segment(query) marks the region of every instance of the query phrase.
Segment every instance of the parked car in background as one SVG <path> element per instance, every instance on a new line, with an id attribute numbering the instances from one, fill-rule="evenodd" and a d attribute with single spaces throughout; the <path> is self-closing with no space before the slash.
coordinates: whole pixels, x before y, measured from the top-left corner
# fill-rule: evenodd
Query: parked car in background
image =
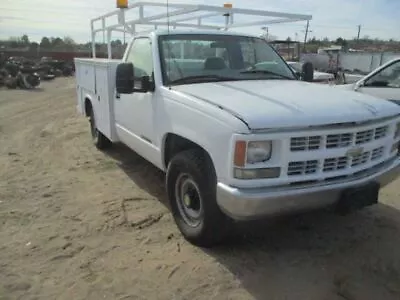
<path id="1" fill-rule="evenodd" d="M 400 57 L 392 60 L 383 65 L 361 79 L 354 83 L 342 85 L 337 87 L 371 95 L 386 99 L 395 102 L 400 105 Z"/>

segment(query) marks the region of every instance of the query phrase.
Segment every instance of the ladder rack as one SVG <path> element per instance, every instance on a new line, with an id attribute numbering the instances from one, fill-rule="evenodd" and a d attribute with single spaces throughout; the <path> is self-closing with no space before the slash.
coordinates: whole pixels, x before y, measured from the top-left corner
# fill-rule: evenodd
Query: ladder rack
<path id="1" fill-rule="evenodd" d="M 154 26 L 155 30 L 159 26 L 168 26 L 174 28 L 180 27 L 187 28 L 203 29 L 226 30 L 231 28 L 248 27 L 252 26 L 302 21 L 308 21 L 312 19 L 311 15 L 296 14 L 252 9 L 233 8 L 229 3 L 221 7 L 217 6 L 176 3 L 158 2 L 136 2 L 123 9 L 118 9 L 106 14 L 91 20 L 92 56 L 96 57 L 95 37 L 98 32 L 103 32 L 103 40 L 107 35 L 107 46 L 108 58 L 112 58 L 111 47 L 111 35 L 113 31 L 132 34 L 133 35 L 136 31 L 135 25 L 147 25 Z M 213 23 L 206 23 L 204 19 L 221 16 L 225 18 L 224 25 Z M 234 22 L 234 15 L 239 17 L 248 16 L 260 19 L 249 22 Z M 154 14 L 155 9 L 162 8 L 164 12 Z M 154 13 L 150 15 L 145 15 L 145 9 Z M 136 16 L 131 18 L 128 13 L 134 13 L 136 9 Z"/>

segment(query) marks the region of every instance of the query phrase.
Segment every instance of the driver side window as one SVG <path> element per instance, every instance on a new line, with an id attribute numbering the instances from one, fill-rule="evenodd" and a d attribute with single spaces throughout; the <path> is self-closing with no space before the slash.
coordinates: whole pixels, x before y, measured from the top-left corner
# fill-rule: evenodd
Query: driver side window
<path id="1" fill-rule="evenodd" d="M 381 87 L 400 88 L 400 61 L 397 61 L 384 69 L 373 75 L 373 76 L 366 80 L 365 84 L 364 84 L 367 88 L 368 86 L 373 87 Z"/>
<path id="2" fill-rule="evenodd" d="M 152 50 L 151 43 L 149 38 L 138 38 L 135 39 L 131 48 L 128 54 L 126 62 L 131 62 L 134 66 L 134 70 L 135 80 L 138 80 L 144 76 L 149 76 L 149 80 L 153 82 L 153 65 Z"/>

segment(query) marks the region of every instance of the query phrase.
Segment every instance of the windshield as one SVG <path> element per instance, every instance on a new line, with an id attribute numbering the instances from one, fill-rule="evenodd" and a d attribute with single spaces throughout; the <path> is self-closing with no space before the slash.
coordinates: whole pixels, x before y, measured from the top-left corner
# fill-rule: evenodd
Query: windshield
<path id="1" fill-rule="evenodd" d="M 292 71 L 278 54 L 262 39 L 253 37 L 215 34 L 178 34 L 174 35 L 159 36 L 160 55 L 163 74 L 164 84 L 180 84 L 202 82 L 222 81 L 245 80 L 256 80 L 261 79 L 265 80 L 280 79 L 295 80 L 296 78 Z"/>

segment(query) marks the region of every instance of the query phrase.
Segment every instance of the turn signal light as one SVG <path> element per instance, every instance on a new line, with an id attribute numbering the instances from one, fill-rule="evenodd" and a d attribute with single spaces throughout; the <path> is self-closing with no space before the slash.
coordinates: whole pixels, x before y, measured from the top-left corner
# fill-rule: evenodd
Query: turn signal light
<path id="1" fill-rule="evenodd" d="M 245 141 L 236 141 L 235 145 L 234 156 L 234 165 L 240 167 L 244 167 L 245 165 L 246 158 L 247 142 Z"/>
<path id="2" fill-rule="evenodd" d="M 224 3 L 223 7 L 226 8 L 231 8 L 234 6 L 230 3 Z"/>

